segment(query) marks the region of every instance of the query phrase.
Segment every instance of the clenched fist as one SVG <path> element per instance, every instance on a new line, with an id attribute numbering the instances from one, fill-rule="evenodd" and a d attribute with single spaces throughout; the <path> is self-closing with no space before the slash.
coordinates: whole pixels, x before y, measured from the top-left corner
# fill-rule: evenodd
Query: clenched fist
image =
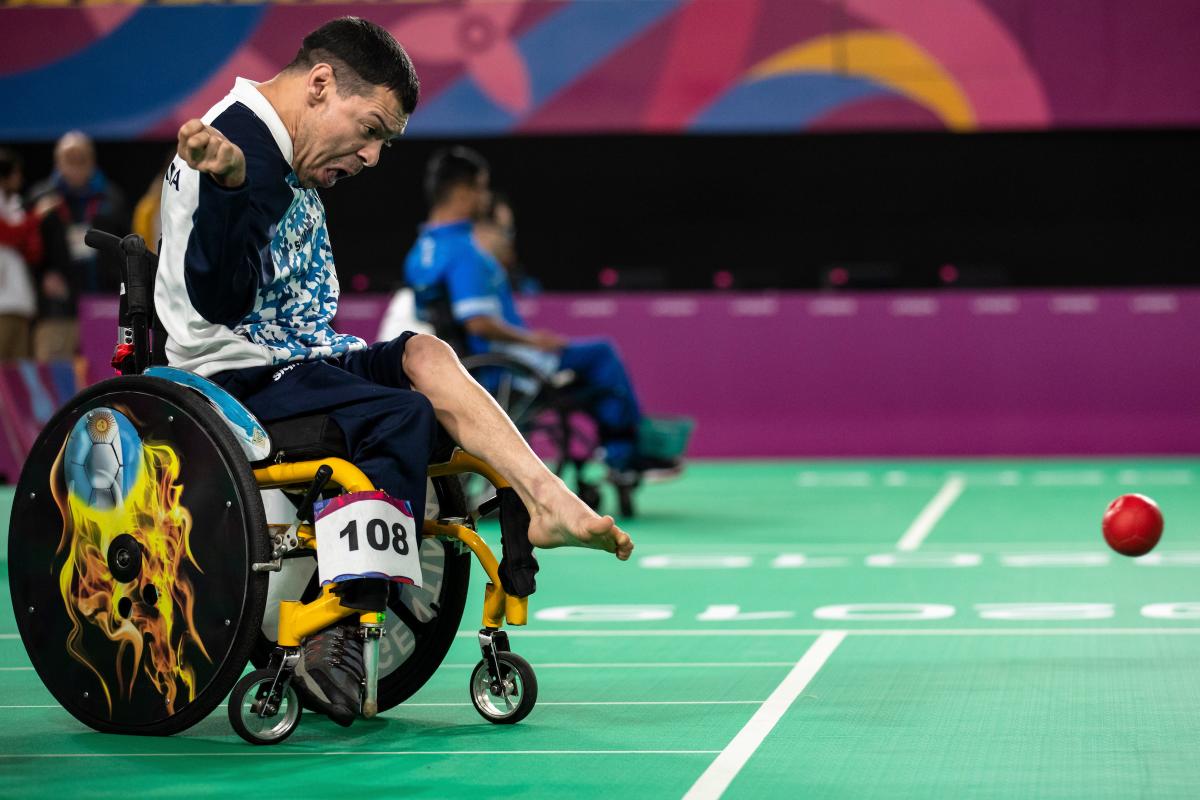
<path id="1" fill-rule="evenodd" d="M 178 133 L 178 155 L 193 169 L 210 174 L 217 183 L 227 188 L 236 188 L 244 183 L 246 175 L 246 165 L 244 153 L 217 130 L 197 119 L 192 119 L 182 125 Z"/>

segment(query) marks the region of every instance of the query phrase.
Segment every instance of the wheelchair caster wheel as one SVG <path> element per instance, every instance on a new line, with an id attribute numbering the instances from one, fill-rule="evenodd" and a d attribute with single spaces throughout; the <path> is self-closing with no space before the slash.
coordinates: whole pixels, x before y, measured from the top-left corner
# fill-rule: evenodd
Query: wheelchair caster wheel
<path id="1" fill-rule="evenodd" d="M 636 486 L 629 486 L 621 485 L 617 487 L 619 511 L 621 516 L 627 518 L 631 518 L 635 516 L 635 510 L 633 497 Z"/>
<path id="2" fill-rule="evenodd" d="M 288 738 L 298 726 L 302 713 L 302 705 L 294 688 L 288 683 L 282 691 L 272 689 L 279 675 L 278 671 L 269 669 L 258 669 L 244 676 L 235 686 L 231 693 L 228 706 L 229 718 L 232 726 L 239 736 L 251 744 L 264 745 L 276 744 Z"/>
<path id="3" fill-rule="evenodd" d="M 481 660 L 472 673 L 470 680 L 471 700 L 479 714 L 494 724 L 514 724 L 522 720 L 532 711 L 537 699 L 537 682 L 532 666 L 523 658 L 510 652 L 500 652 L 496 654 L 500 669 L 500 678 L 494 682 L 489 674 L 487 660 Z"/>

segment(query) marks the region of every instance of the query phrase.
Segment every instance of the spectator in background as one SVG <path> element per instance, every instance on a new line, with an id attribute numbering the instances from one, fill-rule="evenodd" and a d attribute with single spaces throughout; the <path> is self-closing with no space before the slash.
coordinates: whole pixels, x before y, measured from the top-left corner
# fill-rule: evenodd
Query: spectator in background
<path id="1" fill-rule="evenodd" d="M 67 241 L 66 225 L 56 211 L 58 198 L 46 196 L 33 211 L 40 219 L 39 227 L 44 250 L 43 260 L 36 274 L 38 315 L 33 328 L 33 357 L 40 362 L 71 360 L 77 354 L 79 337 L 77 315 L 78 274 L 74 271 Z"/>
<path id="2" fill-rule="evenodd" d="M 34 327 L 33 344 L 34 356 L 39 361 L 67 360 L 76 356 L 79 340 L 77 310 L 79 293 L 86 291 L 113 291 L 119 284 L 120 263 L 102 258 L 84 243 L 84 235 L 89 228 L 95 227 L 116 235 L 125 235 L 129 230 L 128 213 L 123 195 L 97 168 L 94 144 L 85 134 L 73 130 L 59 139 L 54 152 L 55 170 L 51 176 L 35 185 L 30 191 L 29 200 L 41 218 L 41 231 L 46 253 L 38 287 L 39 317 Z"/>
<path id="3" fill-rule="evenodd" d="M 603 338 L 571 340 L 551 331 L 530 329 L 517 311 L 509 279 L 499 261 L 476 240 L 473 226 L 484 217 L 492 205 L 487 161 L 469 148 L 457 147 L 436 153 L 427 168 L 426 191 L 432 210 L 405 262 L 405 277 L 415 294 L 418 315 L 436 326 L 445 324 L 447 314 L 465 330 L 468 353 L 503 352 L 543 372 L 570 370 L 590 398 L 588 411 L 595 420 L 613 481 L 635 483 L 644 475 L 663 477 L 680 471 L 679 459 L 662 460 L 638 451 L 638 435 L 642 413 L 625 365 L 609 340 Z"/>
<path id="4" fill-rule="evenodd" d="M 119 283 L 119 265 L 98 261 L 97 253 L 84 244 L 84 235 L 89 228 L 97 228 L 122 237 L 129 232 L 129 214 L 123 194 L 97 167 L 95 149 L 91 139 L 81 131 L 72 131 L 60 138 L 54 152 L 55 170 L 51 176 L 35 185 L 29 194 L 32 204 L 51 206 L 63 222 L 72 269 L 78 276 L 77 285 L 81 291 L 90 292 L 115 289 Z"/>
<path id="5" fill-rule="evenodd" d="M 42 244 L 37 217 L 24 209 L 20 192 L 23 181 L 23 165 L 19 156 L 11 150 L 0 148 L 0 362 L 25 358 L 30 355 L 30 328 L 36 309 L 36 305 L 32 269 L 42 259 Z"/>

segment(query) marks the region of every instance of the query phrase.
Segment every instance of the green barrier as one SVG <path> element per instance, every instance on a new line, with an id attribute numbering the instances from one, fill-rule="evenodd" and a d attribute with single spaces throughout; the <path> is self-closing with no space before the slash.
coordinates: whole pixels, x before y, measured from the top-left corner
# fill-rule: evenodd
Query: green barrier
<path id="1" fill-rule="evenodd" d="M 666 460 L 671 460 L 681 457 L 685 451 L 695 426 L 695 420 L 685 417 L 643 417 L 638 432 L 638 452 L 646 456 Z"/>

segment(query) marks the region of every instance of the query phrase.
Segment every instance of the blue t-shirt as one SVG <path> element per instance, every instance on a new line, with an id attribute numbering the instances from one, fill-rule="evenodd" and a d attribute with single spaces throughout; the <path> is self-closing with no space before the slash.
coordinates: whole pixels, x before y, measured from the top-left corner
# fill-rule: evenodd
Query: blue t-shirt
<path id="1" fill-rule="evenodd" d="M 425 321 L 434 323 L 437 306 L 448 306 L 453 319 L 460 324 L 476 316 L 497 317 L 516 327 L 528 328 L 516 308 L 507 274 L 497 260 L 477 245 L 472 235 L 471 221 L 422 226 L 417 240 L 405 261 L 405 279 L 414 292 L 418 316 Z M 467 344 L 471 353 L 486 352 L 493 349 L 487 339 L 467 334 Z"/>

